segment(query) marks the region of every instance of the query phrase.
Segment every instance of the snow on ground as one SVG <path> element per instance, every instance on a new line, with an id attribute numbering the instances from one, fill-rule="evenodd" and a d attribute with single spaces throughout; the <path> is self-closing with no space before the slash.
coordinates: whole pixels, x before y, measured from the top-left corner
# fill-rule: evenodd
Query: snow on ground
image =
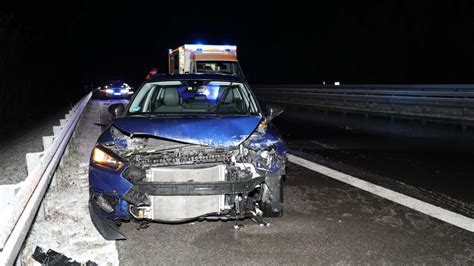
<path id="1" fill-rule="evenodd" d="M 55 186 L 50 187 L 43 202 L 45 209 L 45 219 L 37 218 L 27 239 L 23 253 L 23 261 L 28 265 L 34 264 L 31 256 L 37 245 L 45 250 L 52 249 L 79 262 L 84 263 L 90 260 L 102 265 L 118 265 L 118 256 L 115 241 L 105 241 L 96 230 L 90 218 L 88 207 L 88 162 L 91 151 L 100 132 L 100 127 L 93 124 L 98 122 L 100 116 L 97 102 L 91 102 L 86 109 L 75 133 L 75 137 L 69 145 L 69 151 L 59 168 Z"/>

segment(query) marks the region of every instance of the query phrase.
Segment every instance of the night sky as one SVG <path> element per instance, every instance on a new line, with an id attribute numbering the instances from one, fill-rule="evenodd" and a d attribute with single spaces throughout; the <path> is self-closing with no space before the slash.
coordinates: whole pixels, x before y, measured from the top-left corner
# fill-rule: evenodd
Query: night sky
<path id="1" fill-rule="evenodd" d="M 43 3 L 12 5 L 1 6 L 2 27 L 23 36 L 14 42 L 1 44 L 3 52 L 13 46 L 16 52 L 5 61 L 9 63 L 0 70 L 10 78 L 23 79 L 25 73 L 31 73 L 28 78 L 64 88 L 77 89 L 88 83 L 96 84 L 111 79 L 118 79 L 139 85 L 150 68 L 156 66 L 163 72 L 167 72 L 167 50 L 185 43 L 237 44 L 240 63 L 251 83 L 316 83 L 340 81 L 344 83 L 474 83 L 474 5 L 472 1 L 380 1 L 316 1 L 310 6 L 306 2 L 288 1 L 279 4 L 266 1 L 222 1 L 216 2 L 196 1 L 192 2 L 170 1 L 166 4 L 161 1 L 131 1 L 127 2 L 111 1 L 65 1 L 61 4 Z"/>

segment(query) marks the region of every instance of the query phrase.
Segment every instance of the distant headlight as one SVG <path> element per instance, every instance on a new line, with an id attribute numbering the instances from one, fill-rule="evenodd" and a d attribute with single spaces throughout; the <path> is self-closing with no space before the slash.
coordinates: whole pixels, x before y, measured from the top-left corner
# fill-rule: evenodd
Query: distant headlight
<path id="1" fill-rule="evenodd" d="M 111 89 L 106 89 L 106 91 L 105 89 L 106 93 L 111 94 L 113 93 L 113 90 Z"/>
<path id="2" fill-rule="evenodd" d="M 124 163 L 113 156 L 106 151 L 98 147 L 95 147 L 93 151 L 92 160 L 93 163 L 99 165 L 116 170 L 120 169 L 124 164 Z"/>

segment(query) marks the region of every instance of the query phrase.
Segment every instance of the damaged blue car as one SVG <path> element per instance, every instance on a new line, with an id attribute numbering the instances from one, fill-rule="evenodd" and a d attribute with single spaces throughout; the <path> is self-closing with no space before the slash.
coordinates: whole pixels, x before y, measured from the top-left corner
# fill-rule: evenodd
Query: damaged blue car
<path id="1" fill-rule="evenodd" d="M 91 217 L 98 231 L 107 239 L 125 239 L 118 226 L 120 222 L 132 220 L 144 223 L 152 221 L 171 223 L 177 223 L 195 220 L 241 220 L 247 218 L 263 223 L 262 217 L 280 217 L 283 211 L 282 179 L 284 175 L 287 149 L 271 120 L 283 111 L 278 106 L 267 106 L 266 111 L 262 111 L 247 83 L 239 77 L 213 74 L 160 75 L 147 80 L 138 90 L 128 105 L 116 104 L 108 108 L 114 117 L 112 124 L 103 131 L 91 155 L 89 171 L 90 196 L 89 205 Z"/>

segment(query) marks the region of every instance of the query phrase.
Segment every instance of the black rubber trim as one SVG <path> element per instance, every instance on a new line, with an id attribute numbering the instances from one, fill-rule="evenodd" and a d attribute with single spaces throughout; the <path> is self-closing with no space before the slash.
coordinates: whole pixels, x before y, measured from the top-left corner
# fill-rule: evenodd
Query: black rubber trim
<path id="1" fill-rule="evenodd" d="M 135 187 L 131 187 L 126 193 L 121 196 L 121 198 L 132 204 L 136 206 L 150 206 L 151 204 L 149 197 L 144 193 L 142 193 Z"/>
<path id="2" fill-rule="evenodd" d="M 89 210 L 92 221 L 94 225 L 99 232 L 103 237 L 104 239 L 109 240 L 125 240 L 126 238 L 119 230 L 118 226 L 111 220 L 106 218 L 102 215 L 101 211 L 97 205 L 91 200 L 89 200 Z"/>
<path id="3" fill-rule="evenodd" d="M 154 196 L 174 196 L 197 195 L 211 195 L 234 194 L 247 194 L 254 190 L 257 185 L 264 182 L 265 177 L 258 177 L 247 180 L 232 181 L 210 182 L 140 182 L 135 185 L 141 193 L 145 193 Z"/>

